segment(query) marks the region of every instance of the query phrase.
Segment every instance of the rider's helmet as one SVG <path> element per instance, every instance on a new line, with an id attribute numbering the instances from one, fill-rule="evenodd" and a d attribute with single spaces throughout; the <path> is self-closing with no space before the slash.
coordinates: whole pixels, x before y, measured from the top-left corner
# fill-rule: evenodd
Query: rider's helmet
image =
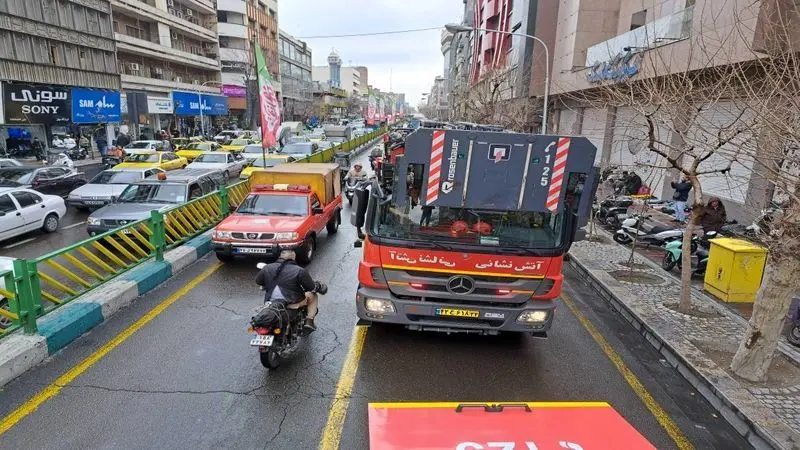
<path id="1" fill-rule="evenodd" d="M 354 164 L 354 169 L 355 167 L 358 171 L 359 170 L 363 168 L 362 164 L 357 162 L 357 163 Z"/>

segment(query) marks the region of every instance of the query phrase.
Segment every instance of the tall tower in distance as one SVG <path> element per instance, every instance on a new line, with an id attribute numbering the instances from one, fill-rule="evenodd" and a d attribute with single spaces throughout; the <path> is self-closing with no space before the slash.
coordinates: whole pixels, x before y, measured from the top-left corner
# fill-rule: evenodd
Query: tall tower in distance
<path id="1" fill-rule="evenodd" d="M 333 50 L 328 57 L 329 69 L 330 72 L 329 77 L 329 83 L 331 87 L 341 88 L 341 72 L 342 60 L 335 50 Z"/>

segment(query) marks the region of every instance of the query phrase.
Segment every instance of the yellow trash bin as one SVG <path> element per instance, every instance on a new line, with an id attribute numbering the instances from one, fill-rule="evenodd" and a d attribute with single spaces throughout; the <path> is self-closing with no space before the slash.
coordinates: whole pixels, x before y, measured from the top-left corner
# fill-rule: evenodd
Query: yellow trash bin
<path id="1" fill-rule="evenodd" d="M 704 289 L 725 302 L 753 302 L 761 284 L 767 256 L 767 250 L 747 241 L 729 238 L 718 238 L 710 241 L 711 245 L 708 263 L 704 280 Z"/>

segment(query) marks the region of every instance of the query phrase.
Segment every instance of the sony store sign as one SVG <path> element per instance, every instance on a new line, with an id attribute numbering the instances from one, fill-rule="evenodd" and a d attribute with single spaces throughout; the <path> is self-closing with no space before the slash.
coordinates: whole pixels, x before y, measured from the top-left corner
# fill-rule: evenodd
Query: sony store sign
<path id="1" fill-rule="evenodd" d="M 70 88 L 63 86 L 58 86 L 38 84 L 3 83 L 3 108 L 5 112 L 5 122 L 11 124 L 65 124 L 70 123 Z"/>

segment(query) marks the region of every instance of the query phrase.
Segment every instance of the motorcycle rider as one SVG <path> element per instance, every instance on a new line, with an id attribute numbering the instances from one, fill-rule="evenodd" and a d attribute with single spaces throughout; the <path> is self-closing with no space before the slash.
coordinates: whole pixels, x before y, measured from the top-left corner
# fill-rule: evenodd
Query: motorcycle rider
<path id="1" fill-rule="evenodd" d="M 362 164 L 357 162 L 350 170 L 345 177 L 345 180 L 352 179 L 358 181 L 362 181 L 367 180 L 368 176 L 367 172 L 363 168 Z"/>
<path id="2" fill-rule="evenodd" d="M 298 309 L 307 306 L 307 317 L 304 324 L 303 332 L 306 336 L 316 330 L 314 319 L 318 311 L 318 303 L 317 284 L 306 270 L 295 263 L 296 253 L 292 250 L 282 250 L 279 257 L 275 262 L 268 264 L 261 269 L 255 279 L 256 284 L 263 286 L 265 293 L 264 301 L 278 302 L 286 304 L 287 309 Z"/>

